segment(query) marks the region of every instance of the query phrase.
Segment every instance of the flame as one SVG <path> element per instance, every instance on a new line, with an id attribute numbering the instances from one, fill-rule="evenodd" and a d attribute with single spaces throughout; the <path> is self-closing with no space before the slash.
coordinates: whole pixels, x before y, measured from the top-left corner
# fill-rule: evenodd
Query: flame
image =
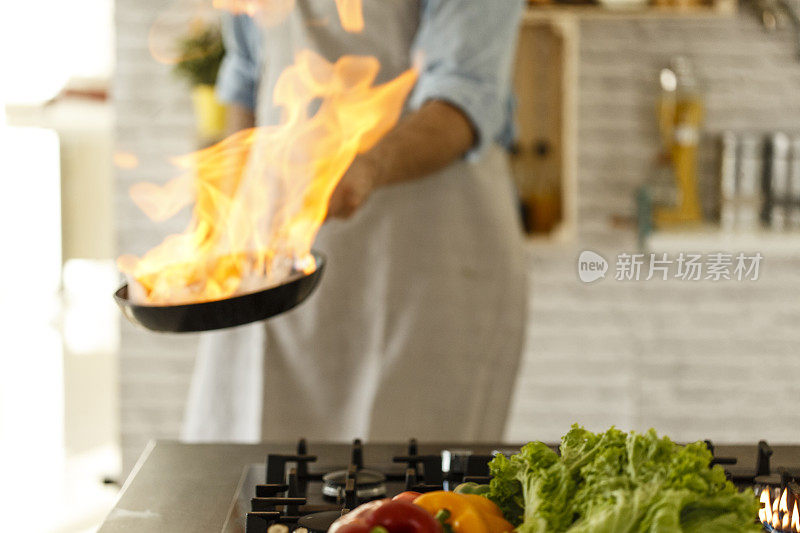
<path id="1" fill-rule="evenodd" d="M 337 9 L 342 26 L 346 31 L 354 33 L 360 33 L 364 28 L 363 8 L 361 0 L 336 0 Z"/>
<path id="2" fill-rule="evenodd" d="M 788 502 L 787 498 L 788 494 L 788 489 L 784 489 L 783 493 L 780 499 L 779 510 L 782 517 L 780 523 L 781 528 L 785 529 L 789 527 L 790 520 Z"/>
<path id="3" fill-rule="evenodd" d="M 770 491 L 769 487 L 765 487 L 761 492 L 760 501 L 764 506 L 759 510 L 758 515 L 760 522 L 767 524 L 772 524 L 772 507 L 770 495 Z"/>
<path id="4" fill-rule="evenodd" d="M 274 285 L 296 270 L 311 271 L 315 266 L 309 254 L 316 233 L 325 219 L 329 199 L 338 182 L 357 154 L 368 150 L 398 121 L 404 101 L 416 81 L 416 71 L 409 70 L 384 85 L 372 86 L 381 66 L 374 57 L 344 56 L 333 64 L 311 51 L 298 52 L 295 62 L 280 75 L 274 90 L 274 103 L 284 109 L 281 125 L 240 131 L 214 146 L 174 161 L 188 171 L 161 187 L 148 184 L 135 186 L 131 192 L 137 204 L 152 218 L 163 221 L 194 201 L 192 220 L 184 233 L 170 236 L 142 257 L 122 256 L 117 263 L 132 282 L 132 296 L 151 304 L 171 304 L 214 300 Z"/>
<path id="5" fill-rule="evenodd" d="M 796 533 L 800 533 L 800 512 L 798 512 L 798 505 L 797 501 L 794 497 L 791 512 L 789 508 L 789 489 L 784 489 L 780 497 L 773 500 L 771 498 L 771 489 L 767 486 L 761 491 L 760 498 L 760 503 L 764 506 L 759 509 L 758 516 L 760 522 L 771 527 L 774 531 L 793 531 Z"/>

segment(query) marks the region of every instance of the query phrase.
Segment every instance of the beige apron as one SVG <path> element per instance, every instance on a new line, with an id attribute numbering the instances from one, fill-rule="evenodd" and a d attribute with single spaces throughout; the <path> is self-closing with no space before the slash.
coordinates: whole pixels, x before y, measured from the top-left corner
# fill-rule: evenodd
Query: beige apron
<path id="1" fill-rule="evenodd" d="M 203 335 L 187 411 L 184 438 L 193 441 L 233 440 L 240 441 L 311 439 L 344 441 L 358 437 L 374 440 L 394 440 L 412 437 L 428 440 L 496 440 L 502 437 L 522 347 L 527 295 L 522 241 L 505 154 L 494 146 L 477 162 L 459 162 L 430 177 L 377 190 L 351 220 L 325 223 L 314 246 L 327 255 L 328 265 L 317 292 L 298 309 L 266 322 Z M 413 40 L 419 20 L 419 3 L 412 0 L 365 0 L 366 29 L 359 35 L 346 34 L 340 27 L 332 0 L 299 1 L 288 22 L 265 32 L 265 60 L 258 111 L 259 124 L 276 124 L 279 114 L 271 105 L 271 90 L 281 70 L 292 63 L 296 49 L 312 48 L 332 61 L 345 54 L 374 55 L 383 64 L 379 81 L 388 81 L 409 67 Z"/>

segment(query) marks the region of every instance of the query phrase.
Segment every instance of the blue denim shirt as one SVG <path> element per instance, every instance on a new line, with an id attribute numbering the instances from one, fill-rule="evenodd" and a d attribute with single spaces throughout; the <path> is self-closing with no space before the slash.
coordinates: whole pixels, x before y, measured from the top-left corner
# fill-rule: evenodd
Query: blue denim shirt
<path id="1" fill-rule="evenodd" d="M 462 110 L 470 120 L 477 134 L 477 143 L 470 155 L 477 155 L 493 140 L 508 147 L 513 138 L 513 99 L 511 93 L 510 72 L 523 0 L 421 0 L 421 17 L 412 54 L 422 51 L 425 64 L 408 104 L 414 110 L 427 101 L 435 99 L 447 101 Z M 224 17 L 223 32 L 227 52 L 217 80 L 217 93 L 222 100 L 255 109 L 260 73 L 262 41 L 259 28 L 253 19 L 245 15 Z"/>

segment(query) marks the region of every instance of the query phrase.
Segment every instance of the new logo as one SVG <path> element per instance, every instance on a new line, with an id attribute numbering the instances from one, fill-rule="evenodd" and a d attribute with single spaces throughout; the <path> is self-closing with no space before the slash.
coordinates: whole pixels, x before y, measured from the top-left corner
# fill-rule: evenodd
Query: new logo
<path id="1" fill-rule="evenodd" d="M 580 253 L 578 260 L 578 274 L 581 281 L 585 283 L 590 283 L 602 278 L 604 278 L 609 266 L 607 261 L 600 255 L 590 250 L 586 250 Z"/>

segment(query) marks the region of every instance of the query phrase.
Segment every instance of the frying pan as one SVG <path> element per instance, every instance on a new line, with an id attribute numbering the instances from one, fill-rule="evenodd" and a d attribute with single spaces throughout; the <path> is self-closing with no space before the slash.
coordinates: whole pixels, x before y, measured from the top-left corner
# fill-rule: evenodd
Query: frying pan
<path id="1" fill-rule="evenodd" d="M 135 303 L 129 299 L 127 284 L 116 290 L 114 297 L 122 312 L 132 323 L 153 331 L 164 332 L 196 332 L 213 330 L 237 326 L 266 319 L 288 311 L 304 301 L 317 287 L 325 267 L 325 257 L 317 251 L 311 251 L 316 263 L 316 269 L 309 274 L 301 273 L 283 284 L 263 290 L 220 300 L 177 305 L 166 305 L 160 306 Z"/>

